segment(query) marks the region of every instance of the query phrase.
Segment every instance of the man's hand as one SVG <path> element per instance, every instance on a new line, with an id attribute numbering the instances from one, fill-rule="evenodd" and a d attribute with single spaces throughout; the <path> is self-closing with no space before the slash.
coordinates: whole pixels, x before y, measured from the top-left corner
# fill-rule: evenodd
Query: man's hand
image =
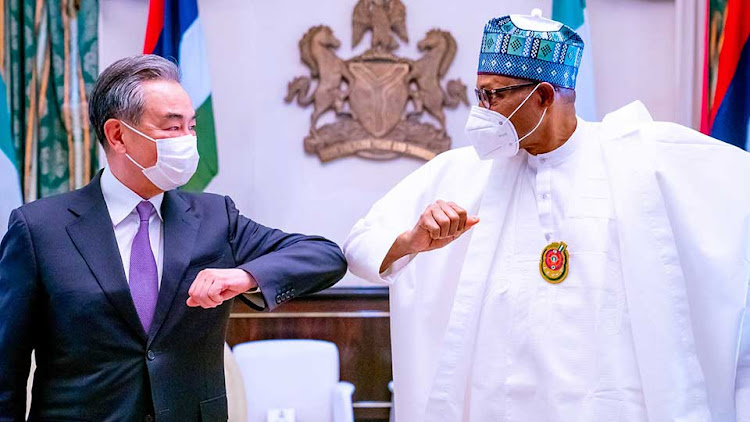
<path id="1" fill-rule="evenodd" d="M 398 237 L 387 254 L 380 268 L 381 273 L 391 266 L 394 262 L 404 256 L 412 254 L 441 248 L 449 244 L 479 222 L 479 218 L 475 216 L 468 216 L 466 211 L 455 203 L 439 200 L 427 207 L 412 230 L 405 232 Z"/>
<path id="2" fill-rule="evenodd" d="M 454 203 L 439 200 L 426 208 L 413 229 L 407 233 L 404 239 L 407 250 L 410 254 L 442 248 L 457 238 L 479 222 L 478 217 L 468 217 L 466 211 Z"/>
<path id="3" fill-rule="evenodd" d="M 256 280 L 248 273 L 241 269 L 206 269 L 199 272 L 189 290 L 189 297 L 186 304 L 191 307 L 215 308 L 220 305 L 225 301 L 255 288 L 258 286 Z"/>

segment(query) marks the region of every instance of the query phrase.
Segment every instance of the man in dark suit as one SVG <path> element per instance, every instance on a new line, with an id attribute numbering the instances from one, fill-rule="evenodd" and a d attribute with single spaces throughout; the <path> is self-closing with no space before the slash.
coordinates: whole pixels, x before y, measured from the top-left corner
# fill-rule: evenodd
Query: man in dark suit
<path id="1" fill-rule="evenodd" d="M 268 310 L 296 296 L 327 288 L 343 277 L 347 266 L 338 246 L 324 238 L 285 233 L 261 225 L 239 214 L 229 197 L 176 191 L 193 175 L 198 161 L 192 102 L 179 83 L 178 69 L 166 59 L 150 55 L 121 59 L 103 72 L 91 94 L 89 116 L 106 153 L 108 165 L 88 186 L 74 192 L 39 200 L 14 210 L 0 249 L 0 421 L 23 421 L 31 350 L 36 352 L 37 369 L 34 377 L 30 421 L 215 421 L 228 419 L 222 349 L 233 297 L 238 295 L 255 308 Z"/>

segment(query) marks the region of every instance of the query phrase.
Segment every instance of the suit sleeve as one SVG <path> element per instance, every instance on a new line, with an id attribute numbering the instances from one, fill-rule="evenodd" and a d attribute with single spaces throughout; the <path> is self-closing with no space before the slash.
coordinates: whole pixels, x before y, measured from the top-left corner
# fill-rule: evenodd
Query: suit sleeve
<path id="1" fill-rule="evenodd" d="M 34 345 L 33 334 L 35 330 L 34 316 L 38 308 L 38 280 L 35 256 L 30 232 L 22 211 L 18 209 L 11 213 L 8 230 L 0 245 L 0 421 L 25 421 L 26 403 L 26 390 L 30 367 L 30 358 Z"/>
<path id="2" fill-rule="evenodd" d="M 341 279 L 347 271 L 347 263 L 338 245 L 322 237 L 288 233 L 263 226 L 240 214 L 229 197 L 225 197 L 230 226 L 230 239 L 235 260 L 240 268 L 252 275 L 258 283 L 265 306 L 260 306 L 242 295 L 238 297 L 255 310 L 271 310 L 280 304 L 298 296 L 326 289 Z"/>

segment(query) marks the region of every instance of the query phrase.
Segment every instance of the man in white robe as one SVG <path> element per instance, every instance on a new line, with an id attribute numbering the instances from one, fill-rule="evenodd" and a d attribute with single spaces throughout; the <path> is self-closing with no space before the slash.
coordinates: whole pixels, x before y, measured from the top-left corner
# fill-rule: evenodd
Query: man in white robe
<path id="1" fill-rule="evenodd" d="M 344 247 L 352 273 L 365 279 L 390 285 L 396 419 L 400 422 L 665 421 L 750 421 L 750 313 L 748 302 L 750 275 L 750 154 L 681 126 L 653 120 L 638 101 L 608 115 L 601 123 L 586 122 L 575 116 L 575 77 L 583 44 L 572 29 L 537 16 L 512 16 L 493 19 L 485 26 L 477 82 L 478 107 L 473 107 L 466 129 L 475 146 L 443 153 L 406 178 L 384 197 L 353 227 Z"/>

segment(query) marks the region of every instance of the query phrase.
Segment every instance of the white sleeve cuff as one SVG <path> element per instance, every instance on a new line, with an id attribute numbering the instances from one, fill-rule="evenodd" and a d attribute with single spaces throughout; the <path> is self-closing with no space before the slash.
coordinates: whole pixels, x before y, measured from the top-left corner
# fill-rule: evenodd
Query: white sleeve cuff
<path id="1" fill-rule="evenodd" d="M 380 272 L 380 276 L 385 282 L 391 283 L 395 280 L 402 271 L 417 255 L 417 253 L 413 253 L 405 256 L 395 261 L 391 266 L 381 273 Z"/>
<path id="2" fill-rule="evenodd" d="M 243 297 L 254 304 L 260 309 L 266 309 L 266 304 L 262 294 L 259 287 L 241 294 Z"/>
<path id="3" fill-rule="evenodd" d="M 412 258 L 406 256 L 398 260 L 388 269 L 381 274 L 380 268 L 388 252 L 398 237 L 404 230 L 400 228 L 394 229 L 377 230 L 368 226 L 364 220 L 360 220 L 352 230 L 344 245 L 344 252 L 349 265 L 349 270 L 355 275 L 371 282 L 390 284 L 398 273 Z"/>

